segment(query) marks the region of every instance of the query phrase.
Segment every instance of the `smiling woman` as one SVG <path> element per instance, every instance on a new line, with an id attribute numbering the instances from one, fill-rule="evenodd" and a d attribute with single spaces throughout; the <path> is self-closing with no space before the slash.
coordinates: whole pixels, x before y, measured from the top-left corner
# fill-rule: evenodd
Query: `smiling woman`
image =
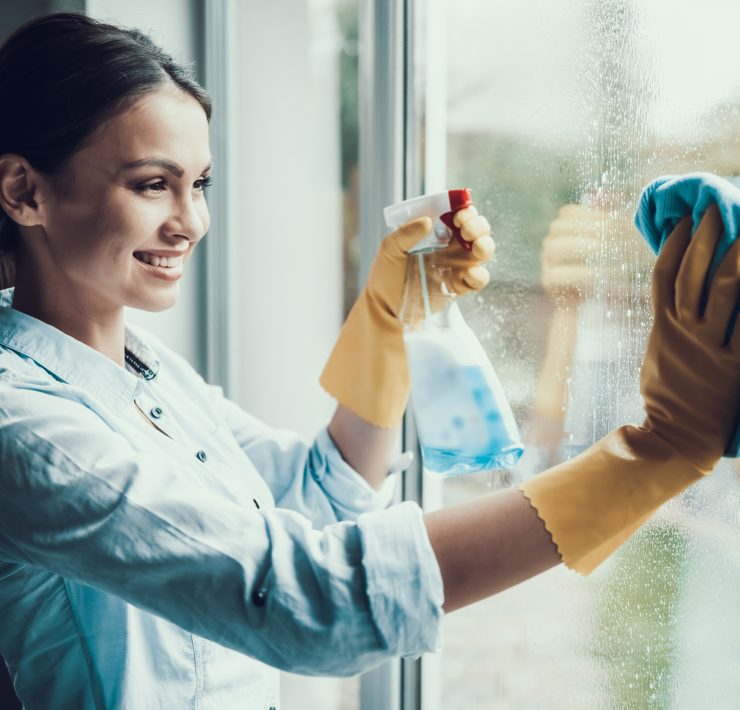
<path id="1" fill-rule="evenodd" d="M 2 237 L 6 275 L 15 271 L 14 307 L 54 326 L 102 352 L 113 355 L 122 364 L 122 351 L 111 332 L 119 332 L 123 305 L 153 311 L 173 306 L 184 263 L 208 228 L 208 213 L 204 196 L 210 162 L 208 127 L 210 104 L 204 93 L 180 67 L 141 33 L 113 28 L 95 36 L 92 22 L 76 16 L 57 17 L 23 28 L 5 44 L 2 54 L 4 96 L 15 96 L 14 109 L 0 115 L 0 183 L 4 195 Z M 70 32 L 81 35 L 81 41 L 55 59 Z M 77 72 L 86 78 L 76 84 L 68 78 Z M 99 65 L 95 74 L 88 69 L 92 57 Z M 127 51 L 111 52 L 111 43 L 117 43 Z M 67 124 L 58 125 L 58 115 L 67 116 Z M 63 112 L 62 106 L 74 107 L 75 111 Z"/>
<path id="2" fill-rule="evenodd" d="M 68 313 L 85 314 L 99 326 L 126 305 L 145 310 L 162 310 L 175 304 L 183 263 L 208 228 L 208 213 L 204 197 L 204 167 L 209 161 L 207 117 L 198 102 L 177 86 L 168 82 L 133 100 L 127 109 L 104 121 L 53 175 L 42 174 L 21 157 L 6 156 L 0 166 L 0 179 L 13 179 L 11 195 L 17 200 L 7 208 L 19 226 L 15 307 L 50 324 L 68 325 Z M 180 157 L 186 164 L 183 168 L 165 159 L 137 158 L 161 153 Z M 96 334 L 77 331 L 74 336 L 96 348 Z M 35 194 L 36 208 L 22 199 L 32 190 Z M 69 297 L 62 303 L 54 296 L 62 291 Z M 38 282 L 29 276 L 40 273 Z"/>
<path id="3" fill-rule="evenodd" d="M 290 432 L 270 428 L 229 400 L 153 334 L 130 326 L 123 317 L 126 305 L 157 312 L 174 304 L 187 261 L 210 225 L 203 191 L 209 181 L 208 98 L 183 69 L 142 34 L 71 14 L 56 14 L 22 26 L 0 49 L 0 94 L 9 110 L 0 111 L 0 205 L 3 211 L 2 237 L 15 286 L 0 290 L 0 652 L 26 709 L 244 707 L 273 710 L 278 706 L 277 669 L 332 677 L 358 674 L 394 657 L 415 656 L 439 647 L 443 614 L 505 589 L 564 560 L 582 573 L 592 570 L 661 503 L 710 471 L 724 451 L 740 393 L 740 328 L 732 343 L 723 343 L 740 284 L 740 247 L 732 248 L 717 271 L 701 318 L 697 305 L 722 222 L 709 209 L 694 235 L 684 219 L 658 258 L 656 315 L 642 380 L 647 417 L 642 427 L 620 427 L 581 455 L 525 485 L 426 515 L 411 501 L 387 508 L 394 494 L 389 467 L 409 389 L 400 312 L 408 251 L 433 229 L 429 218 L 415 219 L 387 235 L 325 367 L 321 382 L 338 403 L 333 418 L 310 442 Z M 455 225 L 472 248 L 449 251 L 446 271 L 457 294 L 481 289 L 486 279 L 472 278 L 494 251 L 489 222 L 472 205 L 455 213 Z M 255 262 L 279 284 L 284 273 L 273 258 Z"/>
<path id="4" fill-rule="evenodd" d="M 310 446 L 296 436 L 270 430 L 230 402 L 154 336 L 126 326 L 124 306 L 155 311 L 173 306 L 187 261 L 209 226 L 204 190 L 210 181 L 209 99 L 187 73 L 143 34 L 72 14 L 56 14 L 22 26 L 0 49 L 0 91 L 11 110 L 0 113 L 0 238 L 5 279 L 0 302 L 0 612 L 14 623 L 0 625 L 0 649 L 25 708 L 191 707 L 205 701 L 216 707 L 277 707 L 277 667 L 327 674 L 352 674 L 391 655 L 433 646 L 434 627 L 383 640 L 413 608 L 437 619 L 441 608 L 440 579 L 418 510 L 395 511 L 391 527 L 404 551 L 397 566 L 384 560 L 381 546 L 360 555 L 363 535 L 381 540 L 390 518 L 346 527 L 330 524 L 387 506 L 393 490 L 376 491 L 344 461 L 325 428 Z M 390 616 L 370 603 L 364 580 L 405 578 L 410 563 L 426 581 L 421 591 L 405 587 L 391 601 Z"/>

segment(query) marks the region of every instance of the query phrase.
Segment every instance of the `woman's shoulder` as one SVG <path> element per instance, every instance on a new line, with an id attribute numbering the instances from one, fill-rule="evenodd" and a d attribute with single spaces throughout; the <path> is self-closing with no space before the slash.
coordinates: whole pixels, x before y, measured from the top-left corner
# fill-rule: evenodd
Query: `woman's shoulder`
<path id="1" fill-rule="evenodd" d="M 0 387 L 8 388 L 36 386 L 47 387 L 60 381 L 52 373 L 41 366 L 29 356 L 4 345 L 0 344 Z"/>
<path id="2" fill-rule="evenodd" d="M 10 460 L 16 468 L 24 461 L 44 459 L 51 460 L 49 452 L 53 447 L 52 442 L 55 433 L 74 432 L 82 443 L 100 432 L 106 425 L 85 402 L 79 389 L 63 381 L 28 357 L 0 345 L 0 459 L 4 465 Z"/>
<path id="3" fill-rule="evenodd" d="M 53 411 L 58 400 L 72 401 L 69 385 L 54 374 L 26 355 L 0 345 L 0 430 L 11 423 L 27 419 L 32 422 L 35 416 L 43 415 Z"/>

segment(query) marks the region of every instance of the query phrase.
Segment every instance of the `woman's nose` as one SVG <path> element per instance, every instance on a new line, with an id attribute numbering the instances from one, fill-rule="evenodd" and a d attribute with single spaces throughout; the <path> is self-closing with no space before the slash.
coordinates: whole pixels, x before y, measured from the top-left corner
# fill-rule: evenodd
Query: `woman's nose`
<path id="1" fill-rule="evenodd" d="M 178 200 L 166 226 L 168 235 L 185 237 L 192 242 L 197 242 L 205 235 L 209 223 L 207 206 L 202 198 L 196 202 L 190 195 Z"/>

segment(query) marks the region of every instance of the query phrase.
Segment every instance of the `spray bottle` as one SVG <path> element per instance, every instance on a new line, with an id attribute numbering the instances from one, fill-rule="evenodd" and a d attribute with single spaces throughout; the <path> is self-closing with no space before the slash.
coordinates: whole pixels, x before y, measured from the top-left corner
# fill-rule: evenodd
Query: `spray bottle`
<path id="1" fill-rule="evenodd" d="M 445 282 L 450 269 L 445 262 L 446 251 L 454 238 L 463 249 L 470 250 L 473 246 L 464 239 L 452 220 L 456 212 L 473 204 L 469 189 L 458 189 L 418 197 L 384 208 L 386 225 L 393 228 L 418 217 L 427 216 L 433 220 L 433 230 L 410 250 L 400 316 L 404 324 L 404 337 L 410 374 L 412 406 L 421 448 L 424 467 L 428 472 L 445 477 L 487 470 L 513 467 L 523 452 L 523 447 L 511 409 L 492 366 L 483 348 L 463 318 L 456 301 L 456 294 Z"/>

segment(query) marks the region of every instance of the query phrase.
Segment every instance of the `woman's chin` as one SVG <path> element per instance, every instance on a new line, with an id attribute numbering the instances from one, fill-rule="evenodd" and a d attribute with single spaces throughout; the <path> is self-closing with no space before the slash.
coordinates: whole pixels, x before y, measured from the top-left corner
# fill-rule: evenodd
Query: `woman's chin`
<path id="1" fill-rule="evenodd" d="M 173 307 L 177 302 L 179 294 L 179 284 L 173 284 L 171 288 L 167 289 L 167 293 L 151 294 L 146 298 L 139 297 L 135 299 L 127 305 L 132 308 L 149 312 L 158 312 L 167 310 Z"/>

